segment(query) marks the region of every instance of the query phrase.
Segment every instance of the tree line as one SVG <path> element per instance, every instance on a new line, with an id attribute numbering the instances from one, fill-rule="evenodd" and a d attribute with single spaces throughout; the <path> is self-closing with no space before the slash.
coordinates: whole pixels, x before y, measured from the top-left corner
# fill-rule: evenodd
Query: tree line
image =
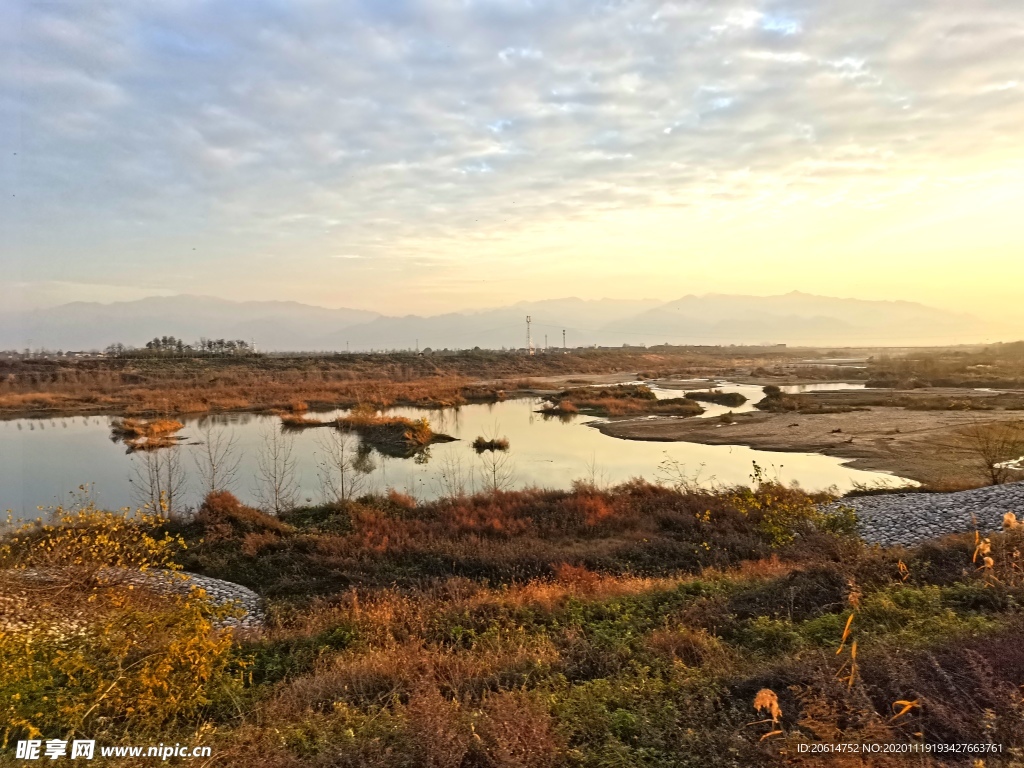
<path id="1" fill-rule="evenodd" d="M 145 347 L 135 347 L 118 342 L 108 345 L 104 351 L 110 357 L 137 357 L 158 356 L 179 357 L 202 356 L 248 356 L 256 354 L 255 347 L 243 339 L 216 339 L 203 337 L 191 344 L 173 336 L 164 335 L 146 342 Z"/>

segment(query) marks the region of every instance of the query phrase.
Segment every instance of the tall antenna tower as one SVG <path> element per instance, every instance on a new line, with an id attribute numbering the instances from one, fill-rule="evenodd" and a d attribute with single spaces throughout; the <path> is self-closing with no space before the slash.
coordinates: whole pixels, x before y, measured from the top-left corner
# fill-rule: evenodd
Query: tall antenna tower
<path id="1" fill-rule="evenodd" d="M 563 351 L 567 350 L 566 349 L 566 332 L 564 328 L 562 332 L 563 340 Z"/>
<path id="2" fill-rule="evenodd" d="M 534 354 L 534 346 L 532 336 L 531 326 L 532 318 L 528 315 L 526 318 L 527 340 L 527 347 L 529 356 Z"/>

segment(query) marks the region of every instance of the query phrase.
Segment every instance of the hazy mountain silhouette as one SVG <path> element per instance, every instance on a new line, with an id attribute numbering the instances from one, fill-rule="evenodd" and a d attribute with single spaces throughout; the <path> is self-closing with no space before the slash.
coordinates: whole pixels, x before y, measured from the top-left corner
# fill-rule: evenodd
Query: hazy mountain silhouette
<path id="1" fill-rule="evenodd" d="M 660 341 L 713 344 L 744 343 L 922 345 L 981 340 L 987 329 L 976 318 L 905 301 L 874 301 L 825 297 L 795 291 L 784 295 L 760 297 L 713 294 L 702 296 L 688 296 L 620 321 L 609 323 L 603 330 L 608 334 L 634 335 L 652 343 Z"/>
<path id="2" fill-rule="evenodd" d="M 369 321 L 376 317 L 375 313 L 358 310 L 324 308 L 293 302 L 236 302 L 212 297 L 181 295 L 106 304 L 87 302 L 76 302 L 42 310 L 0 314 L 0 348 L 46 347 L 52 349 L 85 349 L 102 348 L 115 341 L 139 347 L 154 336 L 173 335 L 189 342 L 205 337 L 253 340 L 264 349 L 302 349 L 313 339 L 332 329 Z"/>
<path id="3" fill-rule="evenodd" d="M 639 313 L 661 306 L 658 300 L 583 300 L 576 297 L 535 302 L 523 302 L 495 309 L 430 316 L 380 317 L 368 323 L 348 328 L 337 334 L 326 335 L 318 340 L 317 348 L 344 349 L 347 341 L 353 348 L 413 348 L 418 340 L 420 348 L 516 348 L 525 347 L 527 342 L 525 318 L 531 315 L 534 344 L 538 347 L 544 346 L 546 334 L 550 346 L 561 346 L 563 329 L 568 344 L 575 346 L 607 342 L 600 329 L 609 322 L 624 321 Z"/>
<path id="4" fill-rule="evenodd" d="M 673 343 L 693 344 L 921 345 L 983 341 L 990 330 L 974 318 L 911 302 L 840 299 L 795 292 L 767 297 L 712 294 L 686 297 L 666 303 L 655 300 L 584 300 L 573 298 L 528 302 L 486 310 L 428 316 L 385 316 L 361 310 L 324 308 L 293 302 L 238 302 L 209 297 L 186 295 L 107 304 L 79 302 L 37 311 L 0 313 L 0 348 L 100 349 L 115 341 L 139 347 L 154 336 L 173 335 L 190 342 L 202 337 L 254 340 L 260 350 L 342 350 L 434 348 L 520 348 L 526 345 L 525 316 L 532 316 L 534 344 L 561 346 L 563 328 L 569 346 Z"/>

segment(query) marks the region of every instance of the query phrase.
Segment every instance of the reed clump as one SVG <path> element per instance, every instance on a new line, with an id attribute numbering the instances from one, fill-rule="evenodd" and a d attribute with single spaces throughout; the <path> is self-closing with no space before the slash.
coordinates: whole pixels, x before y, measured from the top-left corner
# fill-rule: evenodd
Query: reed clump
<path id="1" fill-rule="evenodd" d="M 165 418 L 148 420 L 133 418 L 125 418 L 112 421 L 111 430 L 113 438 L 122 441 L 131 450 L 141 450 L 146 451 L 175 446 L 179 440 L 173 435 L 185 426 L 179 421 Z"/>
<path id="2" fill-rule="evenodd" d="M 338 429 L 357 433 L 365 442 L 385 452 L 397 451 L 405 453 L 422 449 L 436 441 L 447 441 L 452 439 L 447 436 L 434 433 L 427 418 L 413 419 L 381 413 L 373 406 L 364 404 L 355 408 L 347 415 L 338 418 L 334 423 Z"/>
<path id="3" fill-rule="evenodd" d="M 112 432 L 120 436 L 133 439 L 162 437 L 176 432 L 182 429 L 184 425 L 179 421 L 171 419 L 154 419 L 148 420 L 133 418 L 125 418 L 112 422 Z"/>
<path id="4" fill-rule="evenodd" d="M 488 451 L 506 451 L 510 448 L 510 443 L 508 439 L 504 437 L 498 438 L 487 438 L 483 436 L 478 436 L 471 444 L 472 448 L 479 454 Z"/>

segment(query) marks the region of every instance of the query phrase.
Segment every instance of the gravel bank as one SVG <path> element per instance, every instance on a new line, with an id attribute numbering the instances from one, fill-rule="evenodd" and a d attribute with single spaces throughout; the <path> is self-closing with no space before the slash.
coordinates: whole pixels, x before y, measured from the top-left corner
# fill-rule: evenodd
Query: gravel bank
<path id="1" fill-rule="evenodd" d="M 160 580 L 163 588 L 186 594 L 192 587 L 198 587 L 204 590 L 214 605 L 221 606 L 232 602 L 245 611 L 245 615 L 239 618 L 227 618 L 223 625 L 251 629 L 257 628 L 263 624 L 264 616 L 261 606 L 261 598 L 253 591 L 239 584 L 190 573 L 155 572 L 144 573 L 124 571 L 123 583 L 146 584 L 152 588 L 154 581 Z M 185 579 L 177 578 L 184 575 Z"/>
<path id="2" fill-rule="evenodd" d="M 28 631 L 34 626 L 44 625 L 50 635 L 64 636 L 84 630 L 89 612 L 89 605 L 65 601 L 48 601 L 40 605 L 37 590 L 60 584 L 59 574 L 52 571 L 28 571 L 16 571 L 18 582 L 14 583 L 10 580 L 0 586 L 0 631 Z M 260 598 L 256 593 L 241 585 L 195 574 L 165 571 L 142 571 L 123 569 L 109 569 L 103 574 L 110 582 L 126 588 L 131 585 L 143 586 L 158 591 L 186 594 L 194 587 L 202 588 L 213 604 L 220 606 L 233 603 L 245 611 L 244 616 L 225 619 L 220 625 L 245 629 L 257 629 L 265 620 Z M 0 579 L 4 578 L 4 572 L 0 572 Z"/>
<path id="3" fill-rule="evenodd" d="M 1009 484 L 953 493 L 905 493 L 858 497 L 842 499 L 839 503 L 854 509 L 858 516 L 861 534 L 866 541 L 886 545 L 914 545 L 939 536 L 973 531 L 977 520 L 977 529 L 983 533 L 1001 529 L 1003 515 L 1007 512 L 1014 512 L 1020 520 L 1024 515 L 1024 481 Z"/>

